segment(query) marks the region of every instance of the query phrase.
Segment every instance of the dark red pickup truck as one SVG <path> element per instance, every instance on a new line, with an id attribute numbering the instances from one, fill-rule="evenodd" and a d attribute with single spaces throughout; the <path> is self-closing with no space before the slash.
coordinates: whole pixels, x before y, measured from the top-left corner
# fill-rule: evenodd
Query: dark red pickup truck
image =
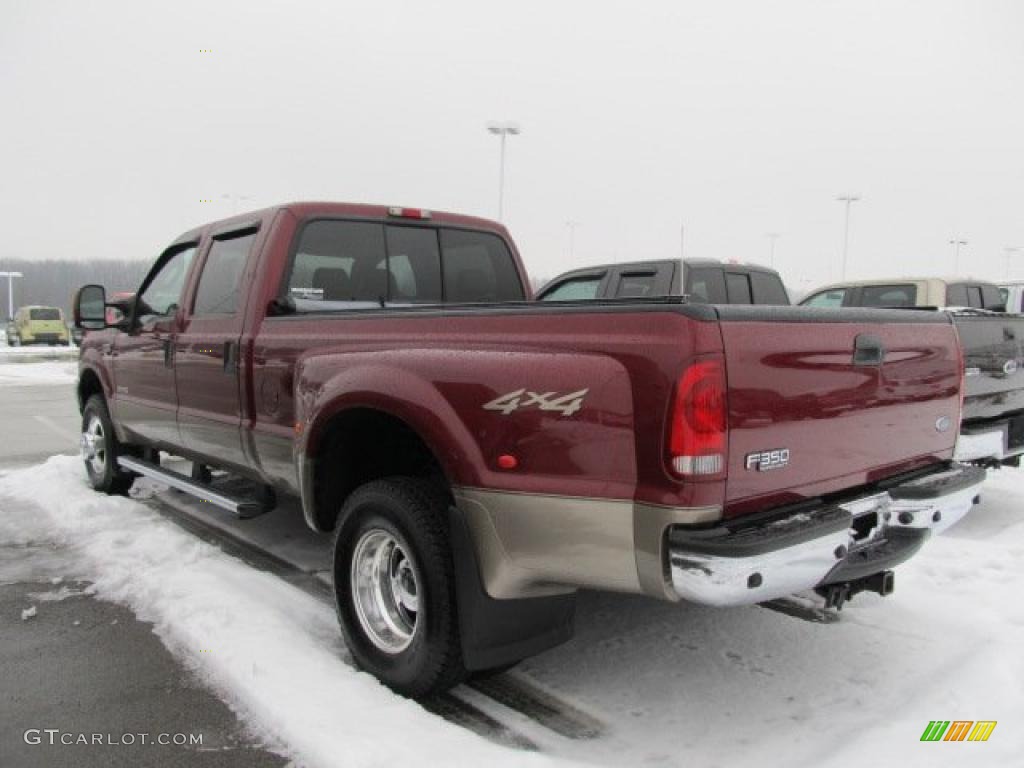
<path id="1" fill-rule="evenodd" d="M 682 298 L 533 302 L 509 233 L 495 222 L 421 210 L 303 202 L 277 207 L 200 227 L 179 237 L 160 257 L 134 298 L 115 303 L 123 315 L 110 327 L 103 288 L 86 285 L 76 299 L 76 322 L 89 330 L 81 349 L 82 449 L 91 483 L 99 490 L 122 493 L 137 475 L 151 475 L 243 516 L 259 511 L 260 500 L 240 498 L 160 465 L 160 450 L 243 476 L 277 492 L 299 494 L 308 526 L 335 533 L 335 590 L 341 623 L 355 661 L 398 691 L 419 696 L 451 686 L 469 672 L 500 668 L 571 637 L 576 589 L 589 587 L 720 605 L 751 604 L 815 588 L 834 606 L 860 590 L 889 593 L 893 567 L 971 509 L 985 471 L 952 462 L 960 411 L 962 363 L 953 326 L 947 314 L 689 304 Z"/>

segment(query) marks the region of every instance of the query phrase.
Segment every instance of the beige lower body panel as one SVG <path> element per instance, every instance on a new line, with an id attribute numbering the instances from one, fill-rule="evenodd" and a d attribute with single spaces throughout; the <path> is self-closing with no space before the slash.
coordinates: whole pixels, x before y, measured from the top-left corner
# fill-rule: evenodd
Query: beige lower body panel
<path id="1" fill-rule="evenodd" d="M 545 495 L 460 487 L 453 489 L 457 505 L 464 514 L 473 537 L 485 588 L 491 597 L 505 599 L 563 594 L 582 588 L 645 594 L 665 600 L 678 600 L 672 588 L 665 547 L 665 532 L 669 525 L 711 522 L 721 518 L 720 507 L 676 508 L 623 500 Z"/>

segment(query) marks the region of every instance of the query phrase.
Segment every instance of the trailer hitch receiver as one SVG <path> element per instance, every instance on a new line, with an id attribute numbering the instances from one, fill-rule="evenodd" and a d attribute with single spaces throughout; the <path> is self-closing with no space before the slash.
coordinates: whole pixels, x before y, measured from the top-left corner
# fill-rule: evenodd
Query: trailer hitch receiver
<path id="1" fill-rule="evenodd" d="M 871 591 L 883 596 L 891 594 L 894 590 L 894 571 L 886 570 L 856 580 L 841 582 L 819 586 L 815 591 L 824 598 L 826 603 L 825 607 L 841 610 L 844 604 L 857 594 L 864 591 Z"/>

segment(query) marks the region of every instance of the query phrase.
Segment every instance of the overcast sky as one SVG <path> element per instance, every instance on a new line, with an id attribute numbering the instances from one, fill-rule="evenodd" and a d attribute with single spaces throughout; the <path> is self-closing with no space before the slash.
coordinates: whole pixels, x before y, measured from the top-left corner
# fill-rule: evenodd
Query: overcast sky
<path id="1" fill-rule="evenodd" d="M 524 131 L 507 146 L 506 220 L 532 273 L 547 276 L 590 262 L 677 257 L 684 224 L 686 256 L 767 262 L 770 232 L 777 232 L 776 265 L 798 290 L 838 277 L 843 228 L 842 192 L 860 194 L 851 216 L 849 277 L 953 272 L 952 236 L 965 239 L 960 271 L 995 279 L 1004 276 L 1006 246 L 1024 245 L 1024 3 L 1014 0 L 887 2 L 553 2 L 235 2 L 101 3 L 0 0 L 0 207 L 4 229 L 0 257 L 153 257 L 182 230 L 232 212 L 300 198 L 412 205 L 496 217 L 499 141 L 484 129 L 488 120 L 515 119 Z M 577 221 L 574 253 L 569 256 L 569 221 Z M 1010 272 L 1024 279 L 1024 249 Z M 223 200 L 225 193 L 251 198 L 240 203 Z"/>

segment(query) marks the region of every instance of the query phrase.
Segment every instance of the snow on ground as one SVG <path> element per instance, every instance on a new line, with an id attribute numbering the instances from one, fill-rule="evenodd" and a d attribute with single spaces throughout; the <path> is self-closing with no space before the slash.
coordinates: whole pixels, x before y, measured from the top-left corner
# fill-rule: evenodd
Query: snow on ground
<path id="1" fill-rule="evenodd" d="M 333 611 L 325 604 L 274 576 L 254 569 L 195 538 L 136 500 L 100 496 L 87 487 L 80 459 L 55 456 L 42 465 L 9 473 L 0 479 L 0 540 L 10 544 L 52 543 L 74 558 L 67 577 L 91 581 L 98 597 L 127 605 L 143 620 L 150 621 L 165 644 L 199 673 L 253 728 L 255 734 L 306 766 L 375 766 L 386 765 L 507 766 L 552 764 L 548 757 L 511 751 L 427 713 L 417 704 L 393 694 L 369 676 L 342 662 L 345 652 Z"/>
<path id="2" fill-rule="evenodd" d="M 545 745 L 554 755 L 602 765 L 757 766 L 989 766 L 1024 765 L 1024 601 L 1024 471 L 1004 470 L 992 474 L 979 504 L 967 518 L 898 569 L 894 596 L 860 595 L 846 607 L 838 624 L 810 624 L 757 607 L 720 610 L 619 595 L 581 594 L 576 640 L 521 665 L 524 674 L 608 724 L 607 735 L 592 741 L 553 740 Z M 290 755 L 311 765 L 470 764 L 519 765 L 546 759 L 494 746 L 398 697 L 340 661 L 346 655 L 332 611 L 312 597 L 272 575 L 255 570 L 201 542 L 135 500 L 97 496 L 86 487 L 78 459 L 57 456 L 42 465 L 0 477 L 0 540 L 54 542 L 76 558 L 70 579 L 88 579 L 100 597 L 127 604 L 236 708 L 262 738 L 274 741 Z M 919 739 L 929 720 L 998 720 L 998 726 L 986 743 L 922 743 Z M 478 696 L 473 702 L 516 726 L 515 716 Z"/>
<path id="3" fill-rule="evenodd" d="M 77 347 L 56 347 L 42 346 L 14 347 L 0 346 L 0 385 L 37 385 L 74 383 L 77 379 L 77 363 L 79 351 Z"/>
<path id="4" fill-rule="evenodd" d="M 77 362 L 58 362 L 52 361 L 30 362 L 4 362 L 0 355 L 0 385 L 36 385 L 65 384 L 76 383 L 78 374 L 78 367 Z"/>
<path id="5" fill-rule="evenodd" d="M 60 345 L 56 346 L 42 345 L 14 346 L 0 345 L 0 362 L 13 362 L 49 359 L 54 360 L 68 360 L 77 359 L 79 352 L 79 347 Z"/>

